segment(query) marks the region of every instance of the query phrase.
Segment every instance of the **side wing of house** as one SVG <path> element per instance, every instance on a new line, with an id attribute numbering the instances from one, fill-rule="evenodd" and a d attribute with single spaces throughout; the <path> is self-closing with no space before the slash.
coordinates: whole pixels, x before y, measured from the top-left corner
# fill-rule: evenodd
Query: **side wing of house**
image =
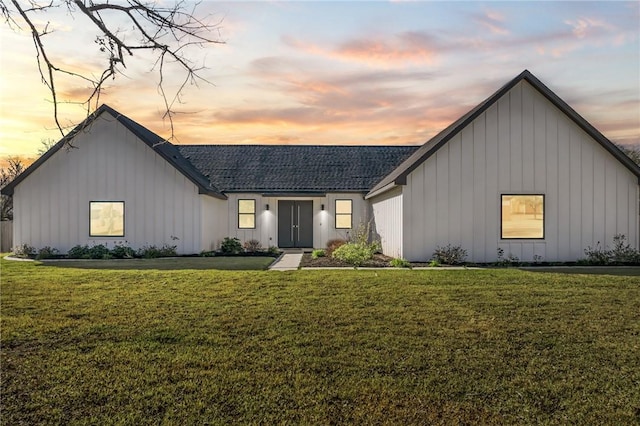
<path id="1" fill-rule="evenodd" d="M 406 185 L 402 185 L 402 239 L 403 255 L 410 260 L 428 260 L 437 246 L 459 245 L 468 251 L 468 260 L 480 262 L 497 261 L 499 248 L 507 256 L 511 255 L 523 260 L 574 261 L 584 256 L 584 248 L 598 244 L 611 244 L 615 234 L 625 234 L 632 246 L 639 247 L 639 193 L 638 176 L 622 163 L 528 82 L 523 79 L 509 90 L 406 176 Z M 383 204 L 379 196 L 372 199 L 374 209 Z"/>
<path id="2" fill-rule="evenodd" d="M 199 193 L 198 187 L 109 113 L 102 113 L 83 131 L 76 133 L 72 142 L 75 148 L 59 149 L 14 188 L 14 246 L 28 244 L 37 248 L 51 246 L 63 252 L 78 244 L 104 244 L 111 248 L 116 244 L 125 244 L 137 248 L 147 245 L 176 245 L 179 253 L 194 253 L 205 249 L 218 231 L 210 227 L 205 230 L 201 224 L 203 214 L 215 214 L 224 202 Z M 203 198 L 208 198 L 207 206 L 203 206 Z"/>

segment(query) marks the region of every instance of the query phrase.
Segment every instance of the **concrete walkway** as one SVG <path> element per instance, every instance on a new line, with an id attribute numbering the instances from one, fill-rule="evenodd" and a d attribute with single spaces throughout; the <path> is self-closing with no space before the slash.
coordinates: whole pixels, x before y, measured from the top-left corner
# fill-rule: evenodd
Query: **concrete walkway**
<path id="1" fill-rule="evenodd" d="M 302 253 L 285 253 L 275 262 L 269 267 L 269 270 L 276 270 L 281 271 L 296 270 L 298 269 L 303 255 Z"/>

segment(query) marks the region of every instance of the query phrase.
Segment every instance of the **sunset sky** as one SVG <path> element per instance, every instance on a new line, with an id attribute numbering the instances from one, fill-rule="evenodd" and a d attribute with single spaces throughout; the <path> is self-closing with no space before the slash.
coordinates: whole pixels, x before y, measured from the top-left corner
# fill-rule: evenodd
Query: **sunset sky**
<path id="1" fill-rule="evenodd" d="M 177 143 L 280 144 L 421 144 L 527 68 L 615 143 L 640 144 L 640 2 L 416 2 L 412 1 L 368 2 L 224 2 L 204 1 L 196 13 L 220 22 L 219 36 L 226 44 L 189 52 L 195 61 L 208 67 L 202 74 L 212 83 L 187 87 L 178 110 L 185 113 L 175 118 Z M 37 73 L 33 44 L 28 33 L 12 30 L 4 23 L 0 27 L 0 157 L 15 155 L 34 158 L 42 140 L 61 138 L 54 126 L 50 98 Z M 156 77 L 146 56 L 129 59 L 127 70 L 109 84 L 101 100 L 164 137 L 170 135 L 162 119 L 163 102 L 156 90 Z M 100 55 L 85 17 L 71 18 L 62 12 L 41 18 L 57 31 L 45 39 L 55 60 L 73 69 L 98 72 Z M 87 91 L 83 83 L 60 81 L 61 92 L 71 101 Z M 70 106 L 63 109 L 62 122 L 71 123 L 83 119 L 81 108 Z M 168 70 L 168 80 L 178 82 L 177 68 Z"/>

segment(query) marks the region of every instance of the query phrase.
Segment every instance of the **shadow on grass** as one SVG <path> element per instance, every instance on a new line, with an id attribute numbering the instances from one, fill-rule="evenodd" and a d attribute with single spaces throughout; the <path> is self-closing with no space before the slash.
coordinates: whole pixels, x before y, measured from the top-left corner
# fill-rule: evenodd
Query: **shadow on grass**
<path id="1" fill-rule="evenodd" d="M 39 266 L 62 268 L 97 269 L 124 270 L 185 270 L 189 269 L 194 270 L 265 270 L 276 258 L 270 257 L 251 256 L 253 257 L 191 257 L 171 258 L 149 259 L 124 259 L 102 260 L 51 260 L 43 261 Z"/>
<path id="2" fill-rule="evenodd" d="M 603 275 L 630 276 L 640 276 L 640 266 L 570 266 L 566 267 L 522 267 L 520 269 L 532 272 L 549 273 L 576 274 Z"/>

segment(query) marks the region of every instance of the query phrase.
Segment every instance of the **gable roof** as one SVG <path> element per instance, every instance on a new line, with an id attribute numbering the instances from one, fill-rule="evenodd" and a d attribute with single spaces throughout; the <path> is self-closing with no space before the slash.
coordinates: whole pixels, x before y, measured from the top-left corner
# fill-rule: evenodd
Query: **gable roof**
<path id="1" fill-rule="evenodd" d="M 367 198 L 384 192 L 395 185 L 406 185 L 406 177 L 469 124 L 488 109 L 510 90 L 523 80 L 527 82 L 568 117 L 584 131 L 595 140 L 633 173 L 637 176 L 640 185 L 640 167 L 609 140 L 538 79 L 528 70 L 524 71 L 497 91 L 423 145 L 393 171 L 373 187 L 367 194 Z"/>
<path id="2" fill-rule="evenodd" d="M 367 192 L 381 179 L 393 170 L 416 150 L 419 146 L 332 146 L 278 145 L 177 145 L 177 150 L 203 174 L 209 177 L 211 184 L 225 192 L 300 193 L 315 193 L 349 191 Z"/>
<path id="3" fill-rule="evenodd" d="M 63 147 L 68 146 L 76 135 L 89 127 L 100 116 L 104 113 L 108 113 L 168 162 L 198 187 L 199 193 L 213 196 L 217 198 L 226 199 L 224 195 L 216 188 L 211 185 L 208 179 L 204 176 L 182 156 L 175 146 L 151 131 L 105 104 L 103 104 L 70 132 L 33 163 L 22 173 L 2 189 L 2 194 L 12 195 L 15 187 L 38 168 L 49 158 Z"/>

